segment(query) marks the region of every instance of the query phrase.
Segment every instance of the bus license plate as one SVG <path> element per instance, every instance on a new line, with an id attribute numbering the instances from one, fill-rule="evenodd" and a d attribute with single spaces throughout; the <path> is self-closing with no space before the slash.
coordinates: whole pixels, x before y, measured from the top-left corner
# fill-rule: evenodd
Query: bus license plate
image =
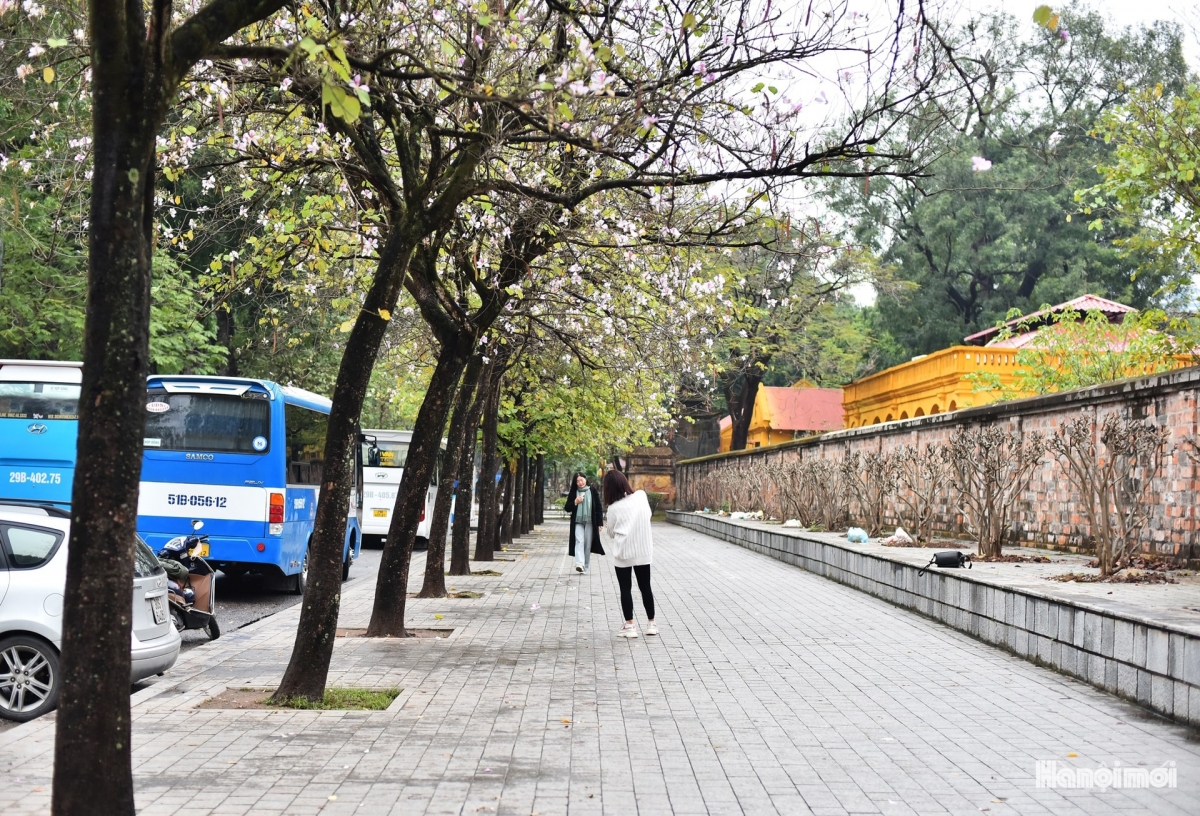
<path id="1" fill-rule="evenodd" d="M 165 623 L 167 618 L 166 609 L 166 601 L 164 596 L 151 599 L 151 607 L 155 624 L 160 625 Z"/>
<path id="2" fill-rule="evenodd" d="M 387 517 L 388 513 L 388 509 L 380 509 L 378 508 L 373 510 L 373 515 L 378 518 Z"/>

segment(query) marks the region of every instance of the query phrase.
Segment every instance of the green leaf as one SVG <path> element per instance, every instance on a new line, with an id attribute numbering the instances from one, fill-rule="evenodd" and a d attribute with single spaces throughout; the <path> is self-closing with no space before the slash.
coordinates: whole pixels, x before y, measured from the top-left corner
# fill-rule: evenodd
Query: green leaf
<path id="1" fill-rule="evenodd" d="M 685 32 L 689 32 L 695 29 L 697 25 L 697 21 L 695 15 L 689 12 L 684 15 L 682 27 Z"/>
<path id="2" fill-rule="evenodd" d="M 343 333 L 347 333 L 351 331 L 355 324 L 355 319 L 349 319 L 339 324 L 338 330 Z"/>
<path id="3" fill-rule="evenodd" d="M 751 90 L 751 92 L 756 94 L 762 91 L 765 86 L 763 82 L 758 82 Z"/>
<path id="4" fill-rule="evenodd" d="M 1041 5 L 1034 10 L 1033 16 L 1033 20 L 1038 26 L 1047 27 L 1053 14 L 1052 9 L 1047 5 Z"/>
<path id="5" fill-rule="evenodd" d="M 49 38 L 47 43 L 50 48 L 57 48 L 64 47 L 68 45 L 68 40 L 59 38 Z"/>

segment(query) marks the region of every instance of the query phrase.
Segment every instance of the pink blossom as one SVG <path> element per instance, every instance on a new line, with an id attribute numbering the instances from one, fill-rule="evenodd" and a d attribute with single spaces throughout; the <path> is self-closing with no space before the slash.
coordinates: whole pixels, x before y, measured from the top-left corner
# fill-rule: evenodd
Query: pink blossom
<path id="1" fill-rule="evenodd" d="M 991 161 L 979 156 L 975 156 L 971 157 L 972 167 L 973 172 L 984 172 L 990 170 L 992 166 L 992 162 Z"/>

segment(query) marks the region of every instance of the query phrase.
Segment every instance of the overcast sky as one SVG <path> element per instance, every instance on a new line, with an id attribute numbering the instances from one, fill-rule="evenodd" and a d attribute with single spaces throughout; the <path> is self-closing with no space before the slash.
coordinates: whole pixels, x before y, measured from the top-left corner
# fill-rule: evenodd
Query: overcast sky
<path id="1" fill-rule="evenodd" d="M 1130 25 L 1158 19 L 1181 20 L 1186 16 L 1186 10 L 1196 5 L 1192 2 L 1180 2 L 1180 0 L 1091 0 L 1090 5 L 1106 13 L 1122 25 Z M 964 0 L 959 5 L 964 8 L 972 10 L 1000 9 L 1019 18 L 1032 18 L 1033 10 L 1046 1 L 1034 2 L 1030 0 Z M 1054 8 L 1062 8 L 1065 3 L 1045 3 Z"/>
<path id="2" fill-rule="evenodd" d="M 1196 39 L 1194 28 L 1200 25 L 1200 13 L 1194 0 L 1090 0 L 1089 5 L 1109 16 L 1121 26 L 1130 26 L 1160 20 L 1178 21 L 1188 30 L 1190 24 L 1194 29 L 1185 36 L 1185 49 L 1193 69 L 1197 67 L 1200 45 Z M 960 8 L 958 15 L 965 19 L 973 13 L 990 10 L 1002 10 L 1021 20 L 1031 21 L 1034 9 L 1044 3 L 1058 10 L 1067 4 L 1060 2 L 1048 2 L 1044 0 L 955 0 L 950 5 Z M 889 5 L 896 1 L 889 0 Z"/>

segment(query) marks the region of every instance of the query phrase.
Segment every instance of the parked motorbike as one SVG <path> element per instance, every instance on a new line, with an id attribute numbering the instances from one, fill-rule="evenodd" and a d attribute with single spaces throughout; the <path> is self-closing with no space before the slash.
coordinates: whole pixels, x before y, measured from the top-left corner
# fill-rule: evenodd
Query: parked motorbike
<path id="1" fill-rule="evenodd" d="M 168 601 L 173 622 L 178 631 L 199 629 L 204 631 L 212 641 L 220 637 L 220 630 L 215 614 L 215 571 L 201 555 L 208 550 L 209 539 L 207 535 L 198 535 L 204 523 L 198 519 L 191 522 L 193 535 L 175 537 L 167 542 L 157 555 L 168 571 Z M 171 562 L 175 562 L 179 567 L 172 566 Z"/>

